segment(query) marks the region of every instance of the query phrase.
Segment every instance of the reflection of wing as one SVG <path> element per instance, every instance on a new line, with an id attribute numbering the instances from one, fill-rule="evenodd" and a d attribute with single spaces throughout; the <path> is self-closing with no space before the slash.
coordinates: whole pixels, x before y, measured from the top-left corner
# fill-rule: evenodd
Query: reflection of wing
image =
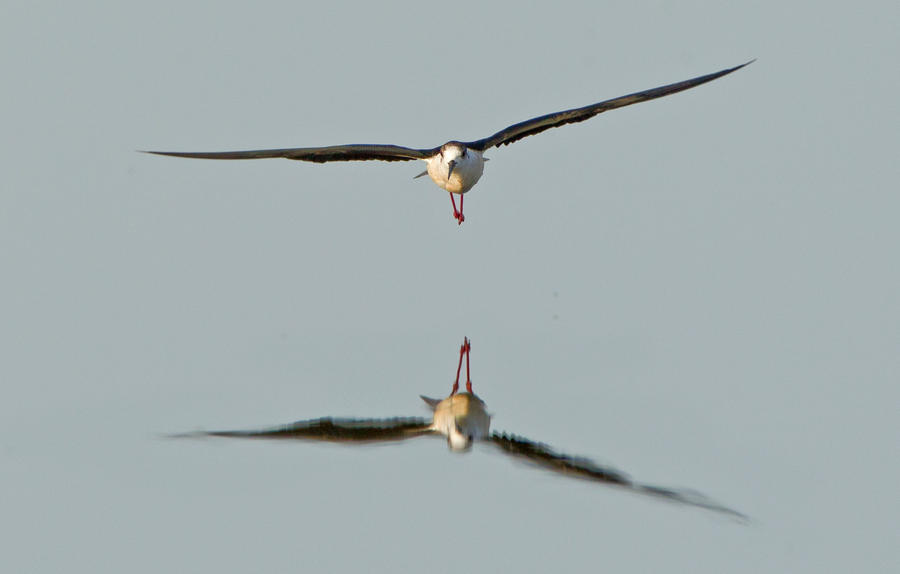
<path id="1" fill-rule="evenodd" d="M 525 459 L 530 462 L 553 471 L 591 480 L 626 486 L 630 486 L 632 482 L 628 476 L 614 469 L 601 467 L 584 458 L 574 457 L 558 453 L 543 443 L 537 443 L 518 436 L 494 432 L 491 436 L 491 442 L 508 454 Z"/>
<path id="2" fill-rule="evenodd" d="M 686 490 L 665 488 L 637 483 L 625 474 L 612 468 L 600 466 L 586 458 L 569 456 L 555 451 L 547 445 L 534 442 L 518 436 L 496 432 L 491 435 L 490 442 L 509 455 L 552 471 L 578 478 L 605 483 L 626 488 L 633 491 L 728 514 L 741 519 L 746 519 L 745 515 L 721 505 L 696 492 Z"/>
<path id="3" fill-rule="evenodd" d="M 178 436 L 205 436 L 276 439 L 297 439 L 336 442 L 373 442 L 396 441 L 434 433 L 430 421 L 420 418 L 360 419 L 336 419 L 328 417 L 311 420 L 301 421 L 282 426 L 253 430 L 219 431 L 190 433 Z"/>
<path id="4" fill-rule="evenodd" d="M 584 121 L 606 111 L 662 97 L 695 87 L 733 72 L 751 63 L 749 62 L 742 65 L 699 77 L 643 91 L 582 107 L 549 114 L 524 121 L 510 126 L 484 139 L 464 143 L 467 147 L 482 151 L 496 146 L 507 145 L 525 137 L 540 133 L 548 129 L 572 123 Z"/>
<path id="5" fill-rule="evenodd" d="M 438 152 L 440 148 L 430 149 L 415 149 L 394 145 L 362 144 L 349 144 L 332 146 L 318 147 L 216 152 L 182 152 L 148 151 L 146 153 L 179 157 L 205 159 L 220 159 L 224 160 L 247 159 L 282 158 L 320 163 L 338 161 L 358 161 L 371 160 L 394 161 L 406 161 L 420 159 L 427 159 Z"/>

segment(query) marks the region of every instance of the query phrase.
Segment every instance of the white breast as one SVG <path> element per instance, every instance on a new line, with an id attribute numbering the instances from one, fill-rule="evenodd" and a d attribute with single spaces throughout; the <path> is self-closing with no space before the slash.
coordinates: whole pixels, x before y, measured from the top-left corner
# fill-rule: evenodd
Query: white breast
<path id="1" fill-rule="evenodd" d="M 440 187 L 452 193 L 464 194 L 470 190 L 480 178 L 483 172 L 484 162 L 481 152 L 469 149 L 463 156 L 455 148 L 435 155 L 428 160 L 427 171 L 432 180 Z M 449 169 L 450 161 L 455 161 L 455 165 L 451 175 Z"/>

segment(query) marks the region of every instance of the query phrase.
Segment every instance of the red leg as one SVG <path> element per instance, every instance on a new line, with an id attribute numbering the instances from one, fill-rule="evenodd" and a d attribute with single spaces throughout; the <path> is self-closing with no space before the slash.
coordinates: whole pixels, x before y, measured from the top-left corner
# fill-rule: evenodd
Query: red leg
<path id="1" fill-rule="evenodd" d="M 460 214 L 457 209 L 454 196 L 453 197 L 453 193 L 449 193 L 451 200 L 451 201 L 453 208 L 453 216 L 458 222 L 460 218 Z"/>
<path id="2" fill-rule="evenodd" d="M 461 224 L 465 219 L 464 215 L 463 214 L 463 209 L 464 195 L 460 193 L 460 203 L 459 212 L 458 225 L 462 225 Z"/>
<path id="3" fill-rule="evenodd" d="M 464 221 L 464 217 L 462 213 L 462 204 L 463 200 L 461 195 L 460 202 L 460 210 L 457 210 L 454 195 L 453 193 L 449 193 L 453 207 L 453 214 L 454 218 L 458 221 L 458 224 L 460 224 Z"/>

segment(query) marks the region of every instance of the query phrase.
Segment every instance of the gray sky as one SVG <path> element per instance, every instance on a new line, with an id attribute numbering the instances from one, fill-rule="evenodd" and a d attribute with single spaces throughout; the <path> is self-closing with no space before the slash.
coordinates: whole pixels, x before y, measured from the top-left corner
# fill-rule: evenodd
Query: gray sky
<path id="1" fill-rule="evenodd" d="M 12 572 L 135 572 L 460 571 L 530 571 L 603 567 L 636 572 L 885 571 L 896 564 L 900 318 L 897 64 L 900 6 L 886 0 L 851 9 L 845 2 L 679 3 L 554 3 L 532 10 L 515 4 L 357 3 L 62 3 L 5 7 L 0 21 L 3 176 L 0 200 L 0 508 L 1 570 Z M 423 415 L 417 394 L 446 395 L 463 335 L 471 336 L 474 386 L 494 414 L 493 425 L 617 466 L 642 481 L 694 488 L 752 516 L 751 525 L 523 467 L 483 449 L 458 457 L 433 440 L 367 449 L 284 443 L 162 440 L 162 433 L 273 424 L 325 415 L 362 416 Z M 318 165 L 287 161 L 207 162 L 144 156 L 135 149 L 221 150 L 351 143 L 393 143 L 421 147 L 484 136 L 526 118 L 712 72 L 753 58 L 758 62 L 728 77 L 681 94 L 606 114 L 489 152 L 485 175 L 466 200 L 466 224 L 457 228 L 445 193 L 417 175 L 423 165 L 368 163 Z"/>

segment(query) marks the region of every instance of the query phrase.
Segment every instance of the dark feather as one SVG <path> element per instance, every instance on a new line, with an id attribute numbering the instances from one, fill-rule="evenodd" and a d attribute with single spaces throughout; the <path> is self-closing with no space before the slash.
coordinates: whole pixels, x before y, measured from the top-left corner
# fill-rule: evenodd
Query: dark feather
<path id="1" fill-rule="evenodd" d="M 335 146 L 216 152 L 183 152 L 149 151 L 144 153 L 187 158 L 229 160 L 282 158 L 320 163 L 339 161 L 363 161 L 367 160 L 396 161 L 425 160 L 441 151 L 441 146 L 429 149 L 418 149 L 386 144 L 349 144 Z M 738 66 L 688 80 L 624 96 L 587 106 L 545 115 L 521 122 L 508 127 L 487 138 L 470 142 L 455 142 L 480 151 L 502 145 L 507 145 L 528 136 L 537 134 L 551 128 L 587 120 L 605 111 L 658 98 L 692 88 L 726 75 L 747 65 L 753 61 Z"/>
<path id="2" fill-rule="evenodd" d="M 584 121 L 606 111 L 662 97 L 692 88 L 729 74 L 751 63 L 751 61 L 741 65 L 699 77 L 627 95 L 586 106 L 541 116 L 512 125 L 484 139 L 464 143 L 467 147 L 482 151 L 498 146 L 507 145 L 528 136 L 540 133 L 548 129 L 572 123 Z"/>
<path id="3" fill-rule="evenodd" d="M 339 161 L 359 161 L 370 160 L 393 161 L 405 161 L 425 159 L 438 152 L 440 148 L 430 149 L 415 149 L 393 145 L 361 144 L 337 145 L 336 146 L 239 151 L 217 152 L 178 152 L 146 151 L 152 154 L 189 158 L 226 160 L 247 159 L 282 158 L 320 163 Z"/>

